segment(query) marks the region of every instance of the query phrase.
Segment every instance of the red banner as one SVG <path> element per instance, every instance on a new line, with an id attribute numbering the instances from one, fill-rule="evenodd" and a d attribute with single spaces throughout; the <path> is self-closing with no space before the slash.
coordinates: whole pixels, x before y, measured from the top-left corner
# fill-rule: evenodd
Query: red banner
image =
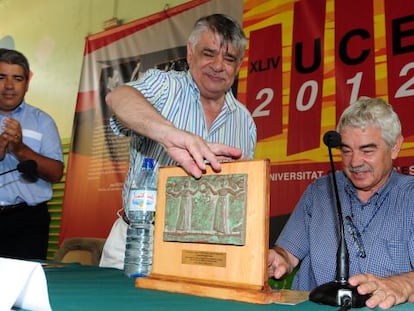
<path id="1" fill-rule="evenodd" d="M 287 155 L 289 155 L 319 147 L 323 82 L 324 36 L 325 12 L 326 0 L 303 0 L 294 3 L 292 55 L 289 114 Z M 312 132 L 316 135 L 307 135 Z"/>
<path id="2" fill-rule="evenodd" d="M 410 1 L 399 1 L 385 0 L 385 21 L 386 29 L 387 51 L 388 89 L 389 98 L 398 114 L 410 119 L 413 113 L 413 109 L 414 87 L 414 4 Z M 404 123 L 404 135 L 414 135 L 414 122 L 411 121 Z"/>
<path id="3" fill-rule="evenodd" d="M 372 97 L 376 96 L 375 85 L 375 61 L 374 26 L 372 21 L 373 13 L 373 6 L 371 0 L 361 7 L 361 0 L 335 0 L 335 64 L 336 94 L 335 98 L 336 104 L 336 120 L 338 120 L 343 110 L 349 105 L 354 102 L 362 95 Z"/>
<path id="4" fill-rule="evenodd" d="M 252 31 L 250 35 L 250 43 L 252 46 L 259 45 L 263 42 L 267 42 L 266 48 L 256 49 L 250 50 L 248 69 L 247 88 L 247 106 L 256 120 L 257 128 L 257 136 L 259 140 L 267 138 L 282 133 L 282 68 L 281 25 L 273 25 L 256 31 Z"/>

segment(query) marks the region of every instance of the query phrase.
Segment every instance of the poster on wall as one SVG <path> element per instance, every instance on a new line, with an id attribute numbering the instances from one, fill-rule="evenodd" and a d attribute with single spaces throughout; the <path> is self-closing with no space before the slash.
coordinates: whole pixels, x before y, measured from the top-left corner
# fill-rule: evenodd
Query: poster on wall
<path id="1" fill-rule="evenodd" d="M 238 98 L 247 105 L 253 116 L 258 129 L 258 145 L 256 151 L 256 158 L 269 158 L 271 162 L 271 218 L 270 235 L 272 244 L 286 219 L 308 184 L 329 171 L 328 151 L 322 140 L 324 132 L 336 129 L 336 123 L 344 108 L 361 96 L 381 97 L 391 103 L 401 119 L 405 141 L 398 160 L 394 163 L 400 172 L 414 175 L 414 124 L 411 120 L 414 100 L 414 7 L 409 1 L 381 0 L 364 1 L 356 0 L 293 0 L 281 1 L 245 0 L 243 4 L 243 27 L 249 39 L 248 56 L 239 76 Z M 340 154 L 334 151 L 334 157 L 339 170 Z"/>
<path id="2" fill-rule="evenodd" d="M 196 20 L 202 16 L 219 12 L 230 15 L 241 23 L 242 15 L 242 0 L 198 0 L 184 3 L 184 4 L 86 38 L 80 85 L 77 99 L 71 147 L 68 163 L 60 239 L 83 236 L 106 238 L 117 215 L 117 211 L 122 208 L 122 188 L 129 163 L 129 140 L 125 137 L 115 136 L 109 126 L 110 112 L 105 103 L 106 94 L 121 84 L 137 79 L 143 72 L 150 68 L 157 68 L 167 70 L 186 70 L 186 45 L 188 36 Z"/>

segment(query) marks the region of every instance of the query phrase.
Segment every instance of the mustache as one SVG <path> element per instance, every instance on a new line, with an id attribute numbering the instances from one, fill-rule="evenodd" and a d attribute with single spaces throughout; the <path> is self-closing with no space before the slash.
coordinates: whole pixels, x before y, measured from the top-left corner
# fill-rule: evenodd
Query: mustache
<path id="1" fill-rule="evenodd" d="M 362 165 L 358 166 L 351 166 L 348 168 L 350 172 L 354 173 L 365 172 L 370 172 L 371 170 L 371 168 L 365 165 Z"/>
<path id="2" fill-rule="evenodd" d="M 210 68 L 206 69 L 205 73 L 212 76 L 217 77 L 223 78 L 225 74 L 221 71 L 217 71 L 213 68 Z"/>

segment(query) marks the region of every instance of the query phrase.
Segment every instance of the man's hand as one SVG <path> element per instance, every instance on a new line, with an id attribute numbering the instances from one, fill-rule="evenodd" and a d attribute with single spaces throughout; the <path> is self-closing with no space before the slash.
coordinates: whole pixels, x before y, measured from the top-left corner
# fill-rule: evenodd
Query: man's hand
<path id="1" fill-rule="evenodd" d="M 7 151 L 7 148 L 8 142 L 7 138 L 6 138 L 4 133 L 0 134 L 0 161 L 3 160 Z"/>
<path id="2" fill-rule="evenodd" d="M 169 156 L 185 169 L 184 170 L 196 178 L 200 178 L 206 169 L 206 162 L 210 163 L 211 167 L 215 172 L 219 172 L 221 169 L 220 161 L 236 160 L 242 158 L 242 153 L 240 149 L 217 143 L 209 143 L 203 140 L 201 137 L 188 132 L 177 129 L 172 129 L 162 142 L 162 144 Z"/>
<path id="3" fill-rule="evenodd" d="M 291 273 L 300 261 L 294 256 L 287 251 L 280 247 L 276 246 L 269 250 L 268 257 L 268 277 L 273 277 L 276 279 L 280 279 Z"/>
<path id="4" fill-rule="evenodd" d="M 2 154 L 2 149 L 4 153 L 3 157 L 6 151 L 14 154 L 18 161 L 33 160 L 37 163 L 37 171 L 40 177 L 45 180 L 52 183 L 57 182 L 62 178 L 64 166 L 62 162 L 44 156 L 34 151 L 29 147 L 23 143 L 22 136 L 22 129 L 20 124 L 17 120 L 10 118 L 3 120 L 3 127 L 2 125 L 3 132 L 0 136 L 0 157 Z M 4 152 L 2 146 L 7 146 Z"/>
<path id="5" fill-rule="evenodd" d="M 373 294 L 366 302 L 366 306 L 370 308 L 379 307 L 383 309 L 388 309 L 395 305 L 409 301 L 414 303 L 414 291 L 413 284 L 414 272 L 407 273 L 383 278 L 375 276 L 371 274 L 361 274 L 350 277 L 349 280 L 350 285 L 357 286 L 358 292 L 363 295 L 368 294 Z"/>
<path id="6" fill-rule="evenodd" d="M 20 124 L 17 120 L 11 118 L 7 118 L 5 119 L 4 119 L 2 128 L 3 132 L 1 135 L 3 137 L 0 139 L 5 140 L 0 145 L 0 150 L 1 150 L 2 146 L 7 146 L 7 151 L 8 151 L 15 154 L 20 150 L 23 144 L 22 139 L 22 130 Z M 7 143 L 4 142 L 7 141 Z M 1 151 L 0 154 L 1 156 Z"/>

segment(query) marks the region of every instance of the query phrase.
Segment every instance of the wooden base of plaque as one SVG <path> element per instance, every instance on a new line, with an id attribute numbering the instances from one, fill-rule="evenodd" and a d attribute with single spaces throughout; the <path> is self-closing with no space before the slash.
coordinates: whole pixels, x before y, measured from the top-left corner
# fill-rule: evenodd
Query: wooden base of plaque
<path id="1" fill-rule="evenodd" d="M 282 304 L 296 304 L 307 300 L 310 292 L 287 290 L 273 290 L 269 288 L 261 290 L 249 289 L 245 288 L 221 285 L 205 284 L 192 280 L 163 279 L 163 277 L 159 277 L 152 275 L 146 278 L 140 278 L 136 280 L 136 287 L 171 292 L 193 295 L 197 296 L 213 298 L 259 304 L 281 303 Z"/>
<path id="2" fill-rule="evenodd" d="M 230 300 L 261 304 L 278 302 L 285 303 L 307 300 L 307 294 L 290 291 L 272 291 L 267 281 L 267 263 L 269 230 L 270 164 L 268 160 L 247 160 L 222 163 L 222 172 L 216 173 L 209 167 L 200 179 L 196 180 L 179 167 L 160 167 L 158 174 L 157 210 L 155 220 L 154 247 L 152 272 L 148 277 L 136 279 L 136 287 Z M 177 219 L 186 219 L 185 224 Z"/>

